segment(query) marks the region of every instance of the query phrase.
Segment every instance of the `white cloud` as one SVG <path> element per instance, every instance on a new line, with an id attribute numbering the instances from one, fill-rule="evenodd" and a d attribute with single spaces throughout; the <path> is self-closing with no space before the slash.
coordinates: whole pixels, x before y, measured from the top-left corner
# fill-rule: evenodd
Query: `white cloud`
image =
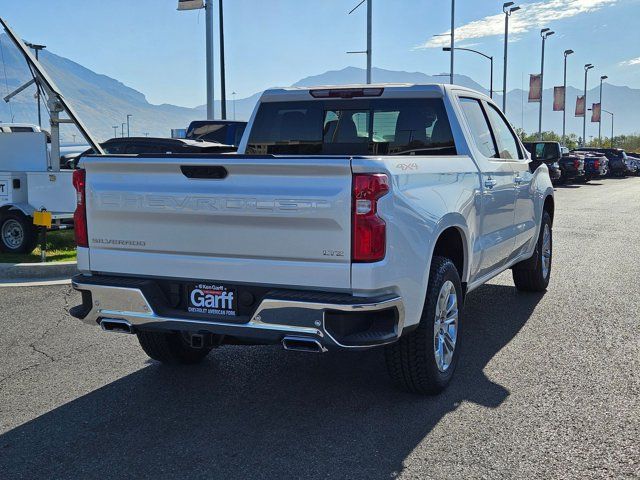
<path id="1" fill-rule="evenodd" d="M 626 61 L 620 62 L 620 66 L 631 66 L 640 65 L 640 57 L 636 57 L 638 58 L 631 59 Z"/>
<path id="2" fill-rule="evenodd" d="M 510 34 L 519 35 L 534 29 L 548 26 L 552 22 L 595 11 L 614 4 L 619 0 L 548 0 L 521 5 L 521 10 L 513 13 L 510 19 L 509 26 Z M 483 38 L 493 36 L 504 35 L 504 13 L 499 13 L 466 24 L 455 29 L 456 39 L 458 41 Z M 444 36 L 435 36 L 416 48 L 436 48 L 448 46 L 450 42 L 447 31 Z"/>

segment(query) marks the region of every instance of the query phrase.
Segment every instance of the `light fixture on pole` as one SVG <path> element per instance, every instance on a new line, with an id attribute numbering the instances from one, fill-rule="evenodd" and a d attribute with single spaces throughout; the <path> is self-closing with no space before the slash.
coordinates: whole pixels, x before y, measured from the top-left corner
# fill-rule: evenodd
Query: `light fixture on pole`
<path id="1" fill-rule="evenodd" d="M 494 63 L 494 57 L 485 54 L 479 51 L 472 49 L 460 47 L 455 47 L 455 50 L 459 50 L 472 52 L 482 56 L 486 58 L 490 61 L 491 68 L 490 77 L 490 98 L 493 98 L 493 92 L 494 92 L 493 88 L 494 68 L 493 69 Z M 451 47 L 443 47 L 443 51 L 447 52 L 451 50 Z"/>
<path id="2" fill-rule="evenodd" d="M 364 51 L 348 51 L 347 54 L 366 54 L 367 58 L 366 77 L 366 83 L 371 85 L 372 77 L 372 0 L 363 0 L 355 6 L 352 10 L 348 12 L 348 16 L 349 15 L 358 9 L 362 4 L 367 3 L 367 49 Z"/>
<path id="3" fill-rule="evenodd" d="M 566 141 L 566 99 L 567 77 L 567 57 L 575 52 L 570 49 L 564 51 L 564 73 L 563 78 L 564 78 L 563 82 L 564 94 L 563 117 L 562 137 L 563 145 Z"/>
<path id="4" fill-rule="evenodd" d="M 213 0 L 207 0 L 206 5 L 204 0 L 178 0 L 178 5 L 177 9 L 180 11 L 187 10 L 205 9 L 205 20 L 206 56 L 206 71 L 207 105 L 207 120 L 214 120 L 214 72 L 213 49 L 214 39 L 213 16 L 213 11 L 214 7 Z"/>
<path id="5" fill-rule="evenodd" d="M 594 65 L 590 64 L 586 64 L 584 67 L 585 72 L 584 91 L 584 106 L 588 105 L 587 100 L 587 89 L 588 73 L 590 69 L 594 68 Z M 586 118 L 587 116 L 585 112 L 583 120 L 582 146 L 586 146 Z"/>
<path id="6" fill-rule="evenodd" d="M 503 83 L 503 106 L 502 110 L 506 115 L 507 95 L 507 76 L 508 54 L 508 42 L 509 22 L 509 18 L 513 12 L 520 10 L 521 7 L 515 6 L 514 2 L 507 2 L 503 4 L 503 11 L 505 15 L 505 27 L 504 50 Z"/>
<path id="7" fill-rule="evenodd" d="M 600 81 L 599 100 L 601 109 L 602 111 L 602 101 L 603 81 L 609 78 L 608 77 L 608 76 L 604 75 L 600 77 Z M 600 116 L 599 123 L 599 128 L 598 126 L 599 131 L 599 135 L 598 136 L 599 140 L 599 144 L 598 144 L 601 148 L 602 144 L 601 125 L 602 121 Z"/>
<path id="8" fill-rule="evenodd" d="M 542 141 L 542 127 L 543 103 L 544 81 L 544 71 L 545 49 L 546 39 L 555 33 L 548 28 L 543 28 L 540 33 L 542 40 L 541 72 L 540 77 L 540 91 L 539 114 L 539 124 L 538 139 Z"/>

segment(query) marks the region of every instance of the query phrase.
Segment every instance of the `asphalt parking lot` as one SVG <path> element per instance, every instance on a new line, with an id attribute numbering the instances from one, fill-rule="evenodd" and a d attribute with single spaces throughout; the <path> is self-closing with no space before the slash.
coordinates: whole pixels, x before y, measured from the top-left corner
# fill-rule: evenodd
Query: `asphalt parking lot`
<path id="1" fill-rule="evenodd" d="M 464 353 L 452 386 L 438 397 L 426 398 L 396 392 L 388 379 L 381 352 L 310 354 L 285 352 L 279 347 L 224 347 L 214 351 L 203 365 L 189 368 L 167 368 L 148 360 L 132 336 L 105 333 L 71 319 L 65 311 L 80 298 L 68 285 L 0 289 L 0 475 L 1 479 L 178 478 L 347 478 L 351 479 L 444 478 L 640 478 L 640 177 L 623 180 L 609 179 L 557 189 L 553 273 L 547 294 L 517 294 L 507 272 L 469 296 L 465 309 Z"/>

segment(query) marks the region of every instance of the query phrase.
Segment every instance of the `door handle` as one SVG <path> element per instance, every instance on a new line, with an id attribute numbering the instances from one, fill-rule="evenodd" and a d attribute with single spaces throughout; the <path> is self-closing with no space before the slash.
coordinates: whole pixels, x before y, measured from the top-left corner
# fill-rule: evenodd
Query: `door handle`
<path id="1" fill-rule="evenodd" d="M 497 181 L 493 179 L 490 178 L 485 180 L 484 185 L 487 189 L 492 189 L 497 185 Z"/>

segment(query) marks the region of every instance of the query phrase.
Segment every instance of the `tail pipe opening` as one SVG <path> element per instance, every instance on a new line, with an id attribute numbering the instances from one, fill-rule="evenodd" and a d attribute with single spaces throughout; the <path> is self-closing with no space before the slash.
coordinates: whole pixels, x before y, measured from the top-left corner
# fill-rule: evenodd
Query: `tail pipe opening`
<path id="1" fill-rule="evenodd" d="M 311 338 L 299 337 L 292 337 L 288 336 L 282 339 L 282 343 L 285 350 L 292 351 L 296 351 L 318 353 L 322 353 L 328 351 L 322 345 L 319 341 Z"/>
<path id="2" fill-rule="evenodd" d="M 130 334 L 134 334 L 134 329 L 130 323 L 124 320 L 112 319 L 106 318 L 100 319 L 100 325 L 103 331 L 110 332 Z"/>

